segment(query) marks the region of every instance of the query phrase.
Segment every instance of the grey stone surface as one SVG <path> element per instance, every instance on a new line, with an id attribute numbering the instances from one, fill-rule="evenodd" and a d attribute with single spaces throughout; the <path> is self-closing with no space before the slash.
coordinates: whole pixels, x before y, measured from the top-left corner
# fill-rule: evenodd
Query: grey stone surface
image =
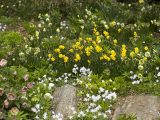
<path id="1" fill-rule="evenodd" d="M 156 96 L 146 95 L 137 95 L 133 96 L 127 96 L 127 97 L 120 100 L 119 103 L 116 108 L 113 115 L 112 120 L 117 120 L 117 118 L 118 118 L 120 114 L 133 115 L 135 115 L 137 118 L 137 120 L 158 120 L 156 119 L 160 118 L 160 97 Z"/>
<path id="2" fill-rule="evenodd" d="M 76 98 L 77 100 L 76 95 L 76 88 L 70 85 L 67 85 L 60 87 L 56 89 L 53 95 L 54 99 L 53 103 L 54 107 L 54 111 L 57 113 L 61 113 L 65 119 L 66 118 L 69 116 L 73 115 L 73 108 L 76 108 L 76 102 L 77 104 L 76 100 L 77 102 Z"/>

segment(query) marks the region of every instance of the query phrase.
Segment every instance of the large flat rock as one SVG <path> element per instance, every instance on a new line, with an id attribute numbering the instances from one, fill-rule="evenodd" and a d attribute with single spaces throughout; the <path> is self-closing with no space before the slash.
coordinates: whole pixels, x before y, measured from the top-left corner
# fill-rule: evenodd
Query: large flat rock
<path id="1" fill-rule="evenodd" d="M 66 85 L 61 87 L 60 87 L 56 89 L 53 95 L 54 99 L 53 103 L 54 107 L 54 111 L 57 113 L 61 113 L 62 114 L 64 118 L 68 118 L 66 117 L 74 115 L 73 114 L 73 108 L 76 108 L 76 103 L 77 105 L 76 98 L 76 88 L 70 85 Z"/>
<path id="2" fill-rule="evenodd" d="M 115 110 L 114 114 L 112 118 L 112 120 L 117 120 L 118 117 L 122 114 L 131 115 L 135 115 L 137 118 L 137 120 L 158 120 L 156 119 L 160 118 L 160 97 L 156 96 L 146 95 L 137 95 L 133 96 L 128 96 L 124 98 L 120 98 L 122 99 L 119 102 L 119 106 L 118 104 Z"/>

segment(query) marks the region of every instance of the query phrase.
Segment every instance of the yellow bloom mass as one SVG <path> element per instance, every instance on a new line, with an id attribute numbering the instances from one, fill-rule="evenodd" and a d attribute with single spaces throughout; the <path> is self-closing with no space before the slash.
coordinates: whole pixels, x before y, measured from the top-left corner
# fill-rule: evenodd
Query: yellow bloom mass
<path id="1" fill-rule="evenodd" d="M 109 36 L 109 33 L 106 31 L 103 32 L 103 33 L 105 36 Z"/>
<path id="2" fill-rule="evenodd" d="M 81 60 L 81 58 L 79 54 L 76 54 L 75 56 L 75 60 L 74 58 L 75 62 L 77 62 Z"/>
<path id="3" fill-rule="evenodd" d="M 116 53 L 113 49 L 110 53 L 111 53 L 110 57 L 112 60 L 116 60 Z"/>
<path id="4" fill-rule="evenodd" d="M 118 43 L 116 39 L 113 40 L 114 45 L 116 45 Z"/>
<path id="5" fill-rule="evenodd" d="M 52 56 L 52 54 L 48 54 L 48 57 L 51 58 Z"/>
<path id="6" fill-rule="evenodd" d="M 61 54 L 59 54 L 59 58 L 63 58 L 63 55 Z"/>
<path id="7" fill-rule="evenodd" d="M 131 52 L 130 53 L 130 57 L 132 57 L 132 59 L 135 55 L 134 51 L 133 51 Z"/>
<path id="8" fill-rule="evenodd" d="M 119 27 L 118 32 L 119 33 L 122 31 Z"/>
<path id="9" fill-rule="evenodd" d="M 60 44 L 59 49 L 64 49 L 66 47 L 62 45 L 61 46 Z"/>
<path id="10" fill-rule="evenodd" d="M 137 32 L 134 32 L 134 37 L 136 38 L 138 36 Z"/>
<path id="11" fill-rule="evenodd" d="M 63 59 L 64 59 L 64 63 L 67 63 L 69 58 L 66 56 L 64 56 Z"/>
<path id="12" fill-rule="evenodd" d="M 102 48 L 98 45 L 96 45 L 95 48 L 96 52 L 98 52 L 98 53 L 102 51 Z"/>
<path id="13" fill-rule="evenodd" d="M 121 54 L 122 59 L 124 59 L 126 56 L 126 51 L 127 53 L 126 46 L 124 45 L 122 45 Z"/>
<path id="14" fill-rule="evenodd" d="M 136 54 L 139 52 L 139 48 L 137 47 L 134 49 Z"/>
<path id="15" fill-rule="evenodd" d="M 54 50 L 56 53 L 60 53 L 60 49 L 58 48 Z"/>
<path id="16" fill-rule="evenodd" d="M 55 59 L 54 56 L 53 58 L 52 56 L 51 61 L 53 61 L 54 63 Z"/>
<path id="17" fill-rule="evenodd" d="M 69 52 L 73 53 L 75 51 L 72 49 L 70 49 Z"/>

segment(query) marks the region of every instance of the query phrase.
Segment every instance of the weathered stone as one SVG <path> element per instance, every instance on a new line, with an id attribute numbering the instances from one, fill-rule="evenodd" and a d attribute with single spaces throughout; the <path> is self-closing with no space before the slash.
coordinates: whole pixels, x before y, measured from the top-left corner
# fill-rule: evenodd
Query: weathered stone
<path id="1" fill-rule="evenodd" d="M 53 96 L 54 98 L 53 104 L 54 106 L 54 110 L 56 113 L 60 113 L 62 114 L 64 118 L 68 118 L 66 117 L 73 115 L 73 108 L 76 108 L 76 88 L 70 85 L 66 85 L 61 87 L 60 87 L 56 89 Z"/>
<path id="2" fill-rule="evenodd" d="M 134 96 L 129 96 L 120 100 L 118 107 L 116 108 L 114 114 L 112 118 L 112 120 L 117 120 L 118 117 L 122 114 L 131 115 L 135 115 L 137 118 L 137 120 L 157 120 L 155 119 L 160 118 L 160 97 L 156 96 L 146 95 L 136 95 Z"/>

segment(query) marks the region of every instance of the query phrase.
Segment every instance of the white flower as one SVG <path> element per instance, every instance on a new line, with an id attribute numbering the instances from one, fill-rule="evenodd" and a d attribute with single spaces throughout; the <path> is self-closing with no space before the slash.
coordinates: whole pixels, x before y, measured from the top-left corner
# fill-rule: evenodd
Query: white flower
<path id="1" fill-rule="evenodd" d="M 49 83 L 48 88 L 50 91 L 54 86 L 54 84 L 53 83 Z"/>
<path id="2" fill-rule="evenodd" d="M 36 109 L 40 109 L 40 104 L 36 104 L 35 107 Z"/>
<path id="3" fill-rule="evenodd" d="M 39 117 L 38 116 L 34 117 L 39 120 Z"/>
<path id="4" fill-rule="evenodd" d="M 135 81 L 133 81 L 132 84 L 139 84 L 141 82 L 137 80 Z"/>
<path id="5" fill-rule="evenodd" d="M 145 57 L 150 57 L 150 52 L 145 52 Z"/>
<path id="6" fill-rule="evenodd" d="M 96 95 L 92 95 L 92 98 L 93 102 L 99 101 L 98 100 L 102 97 L 100 95 L 94 96 Z"/>
<path id="7" fill-rule="evenodd" d="M 39 111 L 34 107 L 30 109 L 32 110 L 32 111 L 36 113 Z"/>
<path id="8" fill-rule="evenodd" d="M 46 119 L 47 119 L 47 113 L 46 111 L 43 115 L 43 118 Z"/>
<path id="9" fill-rule="evenodd" d="M 158 72 L 157 76 L 159 77 L 160 76 L 160 72 Z"/>
<path id="10" fill-rule="evenodd" d="M 104 92 L 104 88 L 100 87 L 99 89 L 100 93 Z"/>
<path id="11" fill-rule="evenodd" d="M 52 95 L 50 93 L 46 93 L 44 96 L 45 99 L 50 98 L 48 99 L 53 99 Z"/>
<path id="12" fill-rule="evenodd" d="M 138 68 L 139 70 L 143 70 L 144 67 L 141 65 L 139 65 Z"/>
<path id="13" fill-rule="evenodd" d="M 156 70 L 159 70 L 159 67 L 156 67 Z"/>
<path id="14" fill-rule="evenodd" d="M 56 30 L 59 34 L 60 30 L 58 27 Z"/>
<path id="15" fill-rule="evenodd" d="M 80 110 L 79 115 L 84 117 L 85 115 L 85 114 L 82 110 L 81 112 Z"/>
<path id="16" fill-rule="evenodd" d="M 40 24 L 38 24 L 38 27 L 41 28 L 43 26 Z"/>

